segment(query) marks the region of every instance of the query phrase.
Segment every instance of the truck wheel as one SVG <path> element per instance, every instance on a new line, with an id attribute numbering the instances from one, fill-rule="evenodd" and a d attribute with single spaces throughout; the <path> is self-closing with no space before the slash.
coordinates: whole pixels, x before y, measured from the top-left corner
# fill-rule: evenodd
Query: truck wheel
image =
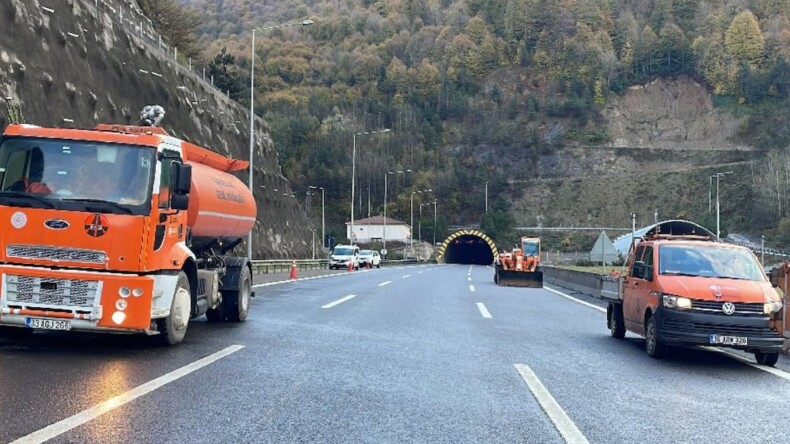
<path id="1" fill-rule="evenodd" d="M 179 272 L 177 284 L 171 305 L 170 314 L 165 318 L 155 320 L 159 335 L 154 337 L 160 345 L 175 345 L 182 342 L 185 336 L 189 322 L 191 310 L 191 298 L 190 287 L 188 279 L 184 272 Z"/>
<path id="2" fill-rule="evenodd" d="M 647 355 L 653 358 L 660 359 L 666 356 L 668 352 L 668 347 L 662 342 L 658 340 L 656 330 L 655 319 L 651 316 L 648 320 L 645 328 L 646 346 Z"/>
<path id="3" fill-rule="evenodd" d="M 618 304 L 610 304 L 610 308 L 607 319 L 609 325 L 608 326 L 610 330 L 610 335 L 614 338 L 619 339 L 623 339 L 625 336 L 626 331 L 625 331 L 623 314 L 622 309 L 622 305 Z"/>
<path id="4" fill-rule="evenodd" d="M 29 328 L 13 327 L 0 327 L 0 339 L 15 339 L 27 337 L 31 336 L 34 330 Z"/>
<path id="5" fill-rule="evenodd" d="M 766 353 L 758 351 L 754 352 L 755 358 L 758 364 L 767 366 L 772 367 L 777 363 L 779 356 L 779 352 L 770 352 Z"/>
<path id="6" fill-rule="evenodd" d="M 251 277 L 249 269 L 245 266 L 242 270 L 239 280 L 240 286 L 238 291 L 227 291 L 223 297 L 223 303 L 229 321 L 234 322 L 244 322 L 248 317 L 251 298 Z"/>

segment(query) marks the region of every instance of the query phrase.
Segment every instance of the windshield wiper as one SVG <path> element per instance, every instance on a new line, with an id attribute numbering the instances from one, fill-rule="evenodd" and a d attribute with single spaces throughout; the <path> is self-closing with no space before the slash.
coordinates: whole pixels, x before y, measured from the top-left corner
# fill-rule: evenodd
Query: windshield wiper
<path id="1" fill-rule="evenodd" d="M 112 201 L 97 199 L 90 199 L 85 198 L 81 199 L 69 199 L 66 201 L 70 202 L 93 203 L 107 205 L 119 210 L 127 214 L 133 214 L 132 210 L 118 203 Z"/>
<path id="2" fill-rule="evenodd" d="M 0 191 L 0 197 L 8 197 L 18 199 L 29 199 L 41 203 L 45 205 L 49 208 L 56 208 L 55 204 L 49 200 L 39 196 L 23 192 L 11 191 Z"/>
<path id="3" fill-rule="evenodd" d="M 663 275 L 681 276 L 698 277 L 709 277 L 701 275 L 682 272 L 676 271 L 667 271 L 660 273 Z"/>

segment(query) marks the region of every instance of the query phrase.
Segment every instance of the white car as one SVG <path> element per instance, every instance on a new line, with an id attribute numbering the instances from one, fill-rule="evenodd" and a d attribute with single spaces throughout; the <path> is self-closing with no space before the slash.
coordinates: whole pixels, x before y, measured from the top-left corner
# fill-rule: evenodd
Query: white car
<path id="1" fill-rule="evenodd" d="M 341 269 L 348 268 L 350 262 L 354 269 L 359 269 L 361 261 L 359 256 L 360 252 L 359 248 L 355 245 L 336 245 L 329 259 L 329 269 Z"/>
<path id="2" fill-rule="evenodd" d="M 371 268 L 380 268 L 381 261 L 381 257 L 378 251 L 372 250 L 361 250 L 359 254 L 359 261 L 360 265 L 364 267 L 370 265 Z"/>

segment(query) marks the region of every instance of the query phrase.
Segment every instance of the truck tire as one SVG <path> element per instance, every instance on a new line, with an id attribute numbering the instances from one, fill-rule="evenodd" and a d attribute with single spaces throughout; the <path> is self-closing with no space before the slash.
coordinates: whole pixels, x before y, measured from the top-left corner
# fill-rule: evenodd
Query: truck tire
<path id="1" fill-rule="evenodd" d="M 613 338 L 620 339 L 624 339 L 626 331 L 625 330 L 623 313 L 621 304 L 610 304 L 609 307 L 607 319 L 609 326 L 610 334 Z"/>
<path id="2" fill-rule="evenodd" d="M 656 330 L 655 320 L 653 316 L 650 316 L 647 321 L 645 329 L 646 347 L 646 351 L 649 356 L 656 359 L 660 359 L 666 357 L 668 353 L 668 347 L 662 342 L 658 340 Z"/>
<path id="3" fill-rule="evenodd" d="M 7 327 L 3 326 L 5 327 L 0 327 L 0 339 L 16 339 L 23 338 L 31 336 L 34 330 L 29 328 L 17 327 Z"/>
<path id="4" fill-rule="evenodd" d="M 210 322 L 221 322 L 225 321 L 236 322 L 243 322 L 248 318 L 251 295 L 251 275 L 248 267 L 244 266 L 239 277 L 239 290 L 227 290 L 222 292 L 222 301 L 219 306 L 213 309 L 209 309 L 206 314 L 207 318 Z"/>
<path id="5" fill-rule="evenodd" d="M 763 365 L 771 367 L 775 366 L 778 360 L 779 356 L 779 352 L 769 352 L 765 353 L 765 352 L 756 351 L 754 353 L 757 363 Z"/>
<path id="6" fill-rule="evenodd" d="M 169 314 L 166 318 L 156 319 L 156 325 L 160 335 L 154 336 L 156 342 L 160 345 L 168 346 L 175 345 L 182 342 L 186 334 L 190 317 L 192 300 L 190 289 L 189 280 L 184 272 L 179 272 L 178 279 Z"/>
<path id="7" fill-rule="evenodd" d="M 244 322 L 248 317 L 252 291 L 251 280 L 251 276 L 249 268 L 245 266 L 242 270 L 239 280 L 240 286 L 238 291 L 225 291 L 227 297 L 223 294 L 223 304 L 226 304 L 226 312 L 228 316 L 228 320 L 232 322 Z"/>

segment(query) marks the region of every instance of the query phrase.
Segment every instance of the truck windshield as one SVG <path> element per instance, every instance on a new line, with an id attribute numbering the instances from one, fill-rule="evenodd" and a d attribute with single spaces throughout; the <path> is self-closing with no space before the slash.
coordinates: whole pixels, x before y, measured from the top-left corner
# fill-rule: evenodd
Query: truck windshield
<path id="1" fill-rule="evenodd" d="M 748 280 L 756 281 L 765 280 L 764 275 L 758 262 L 748 251 L 734 248 L 724 248 L 714 245 L 707 246 L 699 245 L 692 246 L 684 245 L 662 245 L 659 250 L 659 272 L 663 275 L 679 275 Z"/>
<path id="2" fill-rule="evenodd" d="M 16 198 L 27 196 L 32 199 L 45 199 L 53 203 L 69 202 L 75 205 L 79 202 L 105 201 L 126 206 L 148 205 L 152 176 L 154 150 L 135 146 L 70 140 L 31 138 L 5 138 L 0 145 L 0 195 L 12 195 Z"/>

